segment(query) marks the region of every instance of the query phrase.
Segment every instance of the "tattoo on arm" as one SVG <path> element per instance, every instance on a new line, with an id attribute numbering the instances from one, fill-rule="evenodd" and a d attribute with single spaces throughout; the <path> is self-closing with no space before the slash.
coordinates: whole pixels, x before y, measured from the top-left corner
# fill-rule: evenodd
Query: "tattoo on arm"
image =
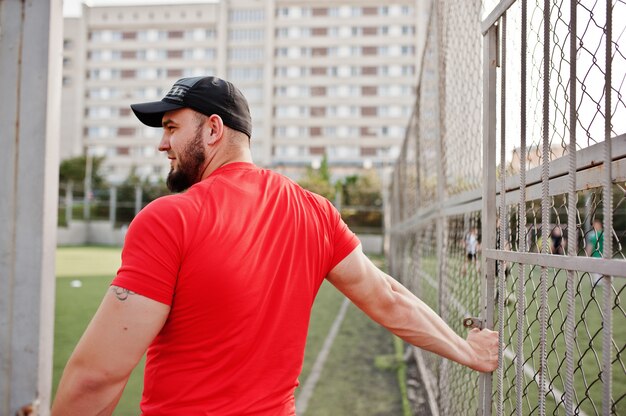
<path id="1" fill-rule="evenodd" d="M 136 293 L 127 289 L 116 286 L 111 286 L 110 289 L 120 301 L 125 301 L 130 295 L 134 295 Z"/>

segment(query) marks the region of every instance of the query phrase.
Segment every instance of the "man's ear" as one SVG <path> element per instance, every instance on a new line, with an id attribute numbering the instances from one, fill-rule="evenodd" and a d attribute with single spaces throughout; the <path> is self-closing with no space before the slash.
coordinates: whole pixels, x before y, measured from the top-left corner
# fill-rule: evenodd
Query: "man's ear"
<path id="1" fill-rule="evenodd" d="M 219 115 L 213 114 L 207 118 L 205 124 L 205 128 L 208 128 L 210 132 L 208 138 L 208 144 L 212 145 L 217 143 L 220 139 L 221 140 L 224 134 L 224 125 L 222 120 Z"/>

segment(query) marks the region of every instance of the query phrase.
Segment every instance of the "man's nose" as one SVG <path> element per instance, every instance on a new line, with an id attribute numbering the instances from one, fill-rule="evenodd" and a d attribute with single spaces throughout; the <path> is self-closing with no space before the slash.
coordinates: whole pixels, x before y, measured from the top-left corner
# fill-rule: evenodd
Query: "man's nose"
<path id="1" fill-rule="evenodd" d="M 165 133 L 164 131 L 164 134 L 163 134 L 160 142 L 158 148 L 159 151 L 166 151 L 170 149 L 170 146 L 169 139 Z"/>

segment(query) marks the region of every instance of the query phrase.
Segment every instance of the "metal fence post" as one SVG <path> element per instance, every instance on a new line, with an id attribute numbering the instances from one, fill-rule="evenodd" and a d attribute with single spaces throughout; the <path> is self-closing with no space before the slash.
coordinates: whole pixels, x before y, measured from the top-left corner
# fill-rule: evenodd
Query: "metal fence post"
<path id="1" fill-rule="evenodd" d="M 135 201 L 134 210 L 136 216 L 142 208 L 142 190 L 141 186 L 137 185 L 135 188 Z"/>
<path id="2" fill-rule="evenodd" d="M 116 218 L 117 202 L 117 187 L 113 186 L 111 186 L 109 190 L 109 221 L 111 225 L 111 229 L 115 227 Z"/>
<path id="3" fill-rule="evenodd" d="M 495 248 L 496 201 L 496 167 L 495 163 L 496 157 L 496 83 L 497 45 L 498 27 L 492 26 L 484 36 L 483 41 L 483 179 L 482 206 L 482 243 L 484 248 Z M 484 317 L 487 328 L 493 328 L 494 318 L 494 291 L 495 263 L 494 259 L 488 259 L 483 255 L 481 259 L 481 269 L 484 277 L 483 292 Z M 490 416 L 492 412 L 492 374 L 481 374 L 479 384 L 479 401 L 478 410 L 480 415 Z"/>
<path id="4" fill-rule="evenodd" d="M 603 204 L 604 228 L 603 237 L 604 243 L 602 257 L 610 260 L 613 256 L 613 236 L 612 171 L 612 147 L 611 136 L 612 128 L 611 124 L 612 66 L 612 12 L 613 4 L 612 0 L 606 0 L 606 7 L 605 78 L 604 93 L 605 97 L 604 138 L 604 159 L 603 163 L 605 172 L 603 183 Z M 612 355 L 613 350 L 612 341 L 612 323 L 613 287 L 612 276 L 606 274 L 603 278 L 603 316 L 602 329 L 603 333 L 602 344 L 602 351 L 603 361 L 602 368 L 603 396 L 602 407 L 604 415 L 610 415 L 612 407 Z"/>
<path id="5" fill-rule="evenodd" d="M 569 78 L 570 88 L 569 92 L 570 96 L 570 116 L 569 165 L 568 216 L 568 256 L 576 256 L 578 251 L 577 225 L 576 210 L 577 205 L 576 184 L 576 133 L 577 119 L 576 110 L 577 102 L 576 95 L 578 87 L 576 73 L 576 59 L 578 43 L 577 34 L 577 6 L 578 0 L 571 0 L 570 7 L 570 71 Z M 576 294 L 575 283 L 577 276 L 576 272 L 572 270 L 567 270 L 567 312 L 565 338 L 566 342 L 566 370 L 564 386 L 565 390 L 565 408 L 566 416 L 573 416 L 575 404 L 574 369 L 574 346 L 576 333 L 575 324 L 575 298 Z M 517 397 L 521 403 L 521 393 Z"/>
<path id="6" fill-rule="evenodd" d="M 66 185 L 65 200 L 65 216 L 66 224 L 68 224 L 72 221 L 73 211 L 73 181 L 69 180 Z"/>

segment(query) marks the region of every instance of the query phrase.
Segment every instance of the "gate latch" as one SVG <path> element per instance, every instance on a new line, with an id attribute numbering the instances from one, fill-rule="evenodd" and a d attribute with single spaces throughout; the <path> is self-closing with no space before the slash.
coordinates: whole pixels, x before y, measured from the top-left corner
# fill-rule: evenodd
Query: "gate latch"
<path id="1" fill-rule="evenodd" d="M 464 327 L 469 328 L 477 328 L 482 330 L 483 329 L 485 324 L 485 320 L 481 318 L 475 317 L 467 316 L 463 319 L 463 323 Z"/>

